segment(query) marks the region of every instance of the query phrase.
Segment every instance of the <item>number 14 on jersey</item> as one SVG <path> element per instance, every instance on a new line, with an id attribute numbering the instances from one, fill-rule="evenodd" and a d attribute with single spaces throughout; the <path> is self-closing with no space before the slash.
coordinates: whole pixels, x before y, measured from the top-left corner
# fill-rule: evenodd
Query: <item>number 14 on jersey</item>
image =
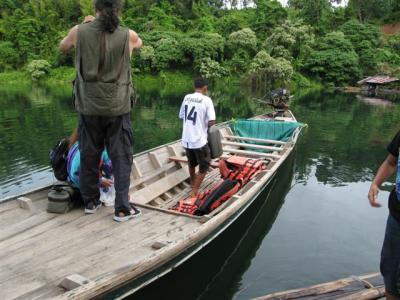
<path id="1" fill-rule="evenodd" d="M 188 109 L 189 109 L 188 105 L 186 105 L 184 106 L 185 112 L 185 123 L 187 120 L 192 121 L 194 126 L 196 125 L 197 116 L 197 112 L 195 110 L 195 106 L 192 107 L 188 115 Z"/>

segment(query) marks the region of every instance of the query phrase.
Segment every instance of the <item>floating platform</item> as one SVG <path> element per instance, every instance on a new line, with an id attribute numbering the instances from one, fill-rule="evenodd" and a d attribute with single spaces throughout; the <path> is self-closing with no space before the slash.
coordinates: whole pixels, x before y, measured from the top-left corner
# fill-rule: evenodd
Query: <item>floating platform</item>
<path id="1" fill-rule="evenodd" d="M 303 288 L 274 293 L 252 299 L 253 300 L 290 300 L 294 299 L 299 300 L 345 300 L 365 300 L 380 299 L 385 296 L 385 286 L 384 288 L 383 278 L 379 272 L 361 276 L 354 276 L 330 282 Z"/>

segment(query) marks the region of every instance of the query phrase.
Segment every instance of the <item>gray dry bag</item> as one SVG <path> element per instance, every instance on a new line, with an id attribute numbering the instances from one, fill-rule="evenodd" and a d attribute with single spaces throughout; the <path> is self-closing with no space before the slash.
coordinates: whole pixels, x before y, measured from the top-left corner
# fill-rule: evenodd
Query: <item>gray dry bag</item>
<path id="1" fill-rule="evenodd" d="M 77 197 L 78 192 L 72 187 L 67 183 L 61 182 L 53 185 L 48 193 L 48 204 L 47 211 L 51 213 L 58 213 L 63 214 L 69 212 L 73 208 L 75 200 Z"/>
<path id="2" fill-rule="evenodd" d="M 211 154 L 211 158 L 217 158 L 221 156 L 223 152 L 223 150 L 221 140 L 221 134 L 219 130 L 216 126 L 211 126 L 208 130 L 208 143 L 210 150 Z"/>

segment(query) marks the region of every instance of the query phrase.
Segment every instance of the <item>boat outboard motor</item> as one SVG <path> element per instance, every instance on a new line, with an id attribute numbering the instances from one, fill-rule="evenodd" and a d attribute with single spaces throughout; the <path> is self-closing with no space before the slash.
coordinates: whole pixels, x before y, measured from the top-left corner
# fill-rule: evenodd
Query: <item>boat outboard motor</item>
<path id="1" fill-rule="evenodd" d="M 288 89 L 280 88 L 278 89 L 272 90 L 269 94 L 269 104 L 278 109 L 285 109 L 289 106 L 288 105 L 290 98 L 290 93 Z"/>

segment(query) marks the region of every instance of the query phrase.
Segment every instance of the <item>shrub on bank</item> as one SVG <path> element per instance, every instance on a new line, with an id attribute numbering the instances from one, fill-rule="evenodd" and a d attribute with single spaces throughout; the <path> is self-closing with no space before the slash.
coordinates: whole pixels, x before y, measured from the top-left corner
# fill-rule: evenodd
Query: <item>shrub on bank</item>
<path id="1" fill-rule="evenodd" d="M 3 41 L 5 42 L 0 42 L 0 72 L 8 71 L 13 69 L 17 63 L 19 58 L 18 55 L 17 51 L 13 48 L 13 44 L 11 42 Z"/>
<path id="2" fill-rule="evenodd" d="M 45 60 L 32 60 L 27 66 L 27 70 L 31 77 L 32 81 L 38 81 L 46 77 L 46 76 L 50 71 L 51 66 L 49 62 Z"/>
<path id="3" fill-rule="evenodd" d="M 211 58 L 207 58 L 202 61 L 202 62 L 200 66 L 200 70 L 199 70 L 202 75 L 203 76 L 208 79 L 216 79 L 221 78 L 228 75 L 228 71 L 223 67 L 216 61 L 209 59 Z"/>
<path id="4" fill-rule="evenodd" d="M 254 85 L 258 87 L 265 86 L 272 88 L 287 85 L 290 81 L 292 77 L 294 71 L 292 66 L 289 61 L 283 58 L 278 58 L 276 59 L 270 56 L 266 51 L 262 50 L 256 55 L 250 65 L 247 77 L 252 83 Z"/>

